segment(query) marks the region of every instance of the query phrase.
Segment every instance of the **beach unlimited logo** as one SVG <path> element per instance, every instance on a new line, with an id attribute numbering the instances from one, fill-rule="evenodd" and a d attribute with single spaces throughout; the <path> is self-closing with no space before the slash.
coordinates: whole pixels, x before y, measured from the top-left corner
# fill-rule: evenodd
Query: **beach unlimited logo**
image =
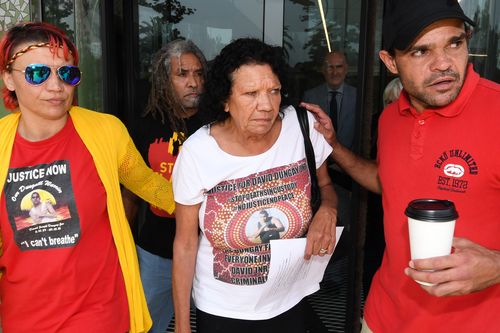
<path id="1" fill-rule="evenodd" d="M 441 170 L 438 176 L 437 183 L 438 189 L 448 191 L 464 193 L 466 192 L 470 185 L 470 179 L 469 175 L 473 176 L 478 174 L 479 169 L 476 160 L 469 152 L 459 149 L 451 149 L 443 152 L 435 161 L 434 168 Z"/>

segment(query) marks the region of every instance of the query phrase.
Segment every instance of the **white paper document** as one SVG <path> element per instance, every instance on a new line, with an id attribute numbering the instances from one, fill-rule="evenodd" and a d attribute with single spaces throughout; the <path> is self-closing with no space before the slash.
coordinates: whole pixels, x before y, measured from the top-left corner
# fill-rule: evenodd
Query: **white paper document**
<path id="1" fill-rule="evenodd" d="M 325 270 L 332 255 L 316 256 L 312 256 L 309 260 L 305 260 L 304 256 L 307 238 L 296 238 L 294 239 L 289 239 L 271 240 L 271 258 L 270 269 L 266 283 L 260 286 L 261 299 L 271 298 L 283 300 L 289 299 L 292 300 L 301 299 L 305 296 L 315 292 L 319 289 L 319 282 L 322 280 Z M 336 243 L 337 245 L 343 230 L 343 227 L 336 227 Z"/>

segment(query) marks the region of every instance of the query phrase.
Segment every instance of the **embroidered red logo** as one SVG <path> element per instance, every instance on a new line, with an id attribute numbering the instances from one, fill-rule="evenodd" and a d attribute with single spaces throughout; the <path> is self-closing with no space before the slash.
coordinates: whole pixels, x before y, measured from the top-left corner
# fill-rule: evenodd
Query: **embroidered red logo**
<path id="1" fill-rule="evenodd" d="M 465 193 L 470 188 L 473 176 L 478 174 L 479 170 L 478 164 L 472 154 L 464 150 L 458 149 L 452 149 L 444 151 L 434 162 L 434 168 L 440 170 L 438 175 L 437 182 L 438 189 L 446 191 Z"/>

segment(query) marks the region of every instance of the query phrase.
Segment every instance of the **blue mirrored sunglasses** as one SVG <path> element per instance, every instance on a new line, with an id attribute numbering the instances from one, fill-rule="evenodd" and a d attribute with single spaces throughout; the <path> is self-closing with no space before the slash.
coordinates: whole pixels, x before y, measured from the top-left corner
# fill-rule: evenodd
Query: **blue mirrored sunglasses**
<path id="1" fill-rule="evenodd" d="M 50 66 L 42 64 L 30 64 L 23 70 L 16 69 L 12 68 L 12 70 L 18 71 L 24 73 L 26 81 L 30 84 L 35 85 L 39 85 L 46 81 L 50 77 L 52 70 Z M 65 83 L 72 86 L 75 86 L 79 84 L 81 80 L 82 73 L 77 66 L 66 65 L 60 67 L 55 70 L 59 78 Z"/>

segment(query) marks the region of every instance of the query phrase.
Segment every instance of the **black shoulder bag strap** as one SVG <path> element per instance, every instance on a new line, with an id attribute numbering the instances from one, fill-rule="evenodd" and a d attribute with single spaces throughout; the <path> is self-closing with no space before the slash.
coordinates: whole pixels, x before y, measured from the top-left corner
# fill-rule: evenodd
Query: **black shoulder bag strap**
<path id="1" fill-rule="evenodd" d="M 317 176 L 316 169 L 316 165 L 314 151 L 309 135 L 309 123 L 308 119 L 307 110 L 301 107 L 296 107 L 296 112 L 299 123 L 304 139 L 306 158 L 310 176 L 311 182 L 311 207 L 314 215 L 317 211 L 321 203 L 321 194 L 319 189 Z"/>

